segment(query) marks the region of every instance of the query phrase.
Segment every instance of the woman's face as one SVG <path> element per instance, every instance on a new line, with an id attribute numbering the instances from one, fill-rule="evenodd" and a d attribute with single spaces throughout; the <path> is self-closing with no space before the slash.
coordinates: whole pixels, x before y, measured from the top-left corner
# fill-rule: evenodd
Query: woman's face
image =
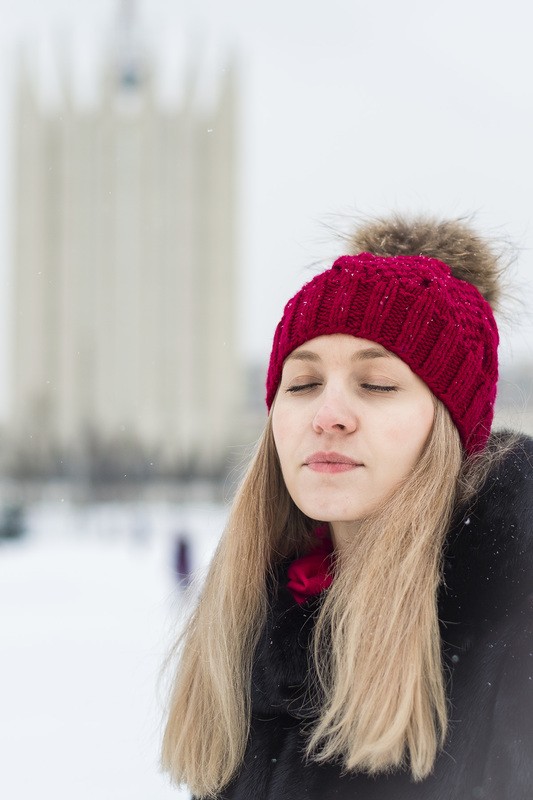
<path id="1" fill-rule="evenodd" d="M 273 435 L 287 489 L 298 508 L 313 519 L 335 523 L 351 523 L 360 521 L 377 510 L 409 474 L 420 457 L 433 423 L 434 405 L 432 394 L 423 381 L 400 359 L 374 342 L 342 334 L 316 337 L 295 350 L 287 357 L 272 412 Z"/>

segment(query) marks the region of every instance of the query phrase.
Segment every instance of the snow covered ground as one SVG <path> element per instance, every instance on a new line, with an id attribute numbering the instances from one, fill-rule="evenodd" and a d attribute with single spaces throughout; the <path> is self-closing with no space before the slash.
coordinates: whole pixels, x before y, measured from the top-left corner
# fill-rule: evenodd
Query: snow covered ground
<path id="1" fill-rule="evenodd" d="M 94 506 L 85 509 L 52 505 L 33 508 L 28 520 L 28 534 L 22 541 L 0 544 L 0 797 L 10 800 L 182 800 L 189 794 L 172 786 L 159 771 L 158 762 L 166 684 L 160 679 L 161 667 L 174 638 L 184 601 L 171 566 L 176 533 L 184 530 L 191 538 L 195 567 L 205 567 L 223 527 L 226 510 L 216 506 L 181 507 L 168 505 Z"/>

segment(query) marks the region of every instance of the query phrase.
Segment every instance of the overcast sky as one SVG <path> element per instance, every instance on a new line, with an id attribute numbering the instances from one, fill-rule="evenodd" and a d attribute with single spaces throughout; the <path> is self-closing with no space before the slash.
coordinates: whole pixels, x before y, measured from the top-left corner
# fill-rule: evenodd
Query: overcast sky
<path id="1" fill-rule="evenodd" d="M 136 3 L 148 42 L 155 43 L 164 84 L 179 83 L 180 62 L 202 50 L 201 42 L 216 42 L 220 51 L 234 51 L 239 65 L 241 96 L 240 260 L 241 288 L 239 326 L 244 354 L 260 359 L 268 356 L 273 330 L 287 297 L 310 275 L 308 267 L 323 258 L 326 264 L 342 250 L 326 225 L 347 226 L 353 213 L 381 214 L 392 209 L 455 216 L 475 212 L 479 231 L 510 238 L 518 248 L 514 293 L 525 300 L 530 316 L 511 306 L 512 324 L 502 325 L 505 361 L 533 354 L 533 159 L 532 10 L 521 0 L 496 3 L 489 0 L 453 0 L 436 4 L 425 0 L 379 1 L 337 0 L 314 4 L 306 0 L 270 0 L 269 4 L 238 0 L 212 1 L 146 0 Z M 75 50 L 79 70 L 86 69 L 99 41 L 108 36 L 119 6 L 118 0 L 0 0 L 0 263 L 3 269 L 3 316 L 9 287 L 8 182 L 9 153 L 8 122 L 10 82 L 16 43 L 25 40 L 44 57 L 54 36 Z M 0 378 L 5 371 L 5 354 L 0 352 Z"/>

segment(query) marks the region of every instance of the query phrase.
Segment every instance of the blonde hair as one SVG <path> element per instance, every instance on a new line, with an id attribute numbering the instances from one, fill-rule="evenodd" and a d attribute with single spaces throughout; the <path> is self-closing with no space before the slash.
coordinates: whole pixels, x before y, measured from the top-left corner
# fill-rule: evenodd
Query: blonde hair
<path id="1" fill-rule="evenodd" d="M 451 520 L 462 457 L 459 437 L 443 405 L 437 403 L 432 434 L 413 472 L 376 514 L 361 523 L 357 535 L 339 553 L 335 580 L 328 592 L 315 628 L 314 655 L 323 702 L 322 712 L 310 738 L 308 752 L 321 762 L 342 755 L 347 770 L 362 769 L 373 773 L 401 766 L 407 758 L 413 777 L 419 781 L 431 771 L 439 745 L 443 744 L 448 724 L 437 611 L 437 590 L 440 583 L 442 546 Z"/>
<path id="2" fill-rule="evenodd" d="M 178 643 L 180 655 L 163 743 L 162 764 L 176 783 L 185 783 L 198 796 L 214 797 L 229 781 L 242 761 L 248 735 L 250 712 L 250 684 L 252 660 L 258 637 L 265 619 L 267 602 L 266 581 L 270 567 L 282 558 L 305 551 L 311 541 L 312 524 L 294 505 L 285 486 L 279 465 L 269 419 L 251 464 L 236 495 L 225 531 L 213 558 L 199 603 Z"/>
<path id="3" fill-rule="evenodd" d="M 313 649 L 317 677 L 311 690 L 317 717 L 309 731 L 307 757 L 318 762 L 339 758 L 346 770 L 386 771 L 406 764 L 417 781 L 430 773 L 447 731 L 447 711 L 437 612 L 437 591 L 441 578 L 442 545 L 451 520 L 458 489 L 463 483 L 471 494 L 487 472 L 478 462 L 475 482 L 461 480 L 468 467 L 463 461 L 459 436 L 445 407 L 437 400 L 433 427 L 424 451 L 412 474 L 377 514 L 363 523 L 358 536 L 337 556 L 334 581 L 327 594 L 316 622 Z M 317 522 L 305 517 L 293 503 L 283 481 L 269 421 L 233 505 L 228 524 L 212 562 L 200 601 L 179 643 L 180 655 L 163 742 L 162 764 L 176 783 L 186 783 L 197 797 L 214 797 L 234 777 L 243 759 L 249 732 L 251 709 L 251 668 L 255 649 L 267 612 L 267 578 L 274 565 L 283 559 L 298 556 L 309 548 Z"/>

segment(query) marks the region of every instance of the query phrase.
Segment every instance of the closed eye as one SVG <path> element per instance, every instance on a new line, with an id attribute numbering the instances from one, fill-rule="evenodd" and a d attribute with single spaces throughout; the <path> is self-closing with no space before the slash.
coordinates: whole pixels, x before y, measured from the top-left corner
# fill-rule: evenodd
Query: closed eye
<path id="1" fill-rule="evenodd" d="M 397 391 L 397 386 L 381 385 L 377 385 L 365 383 L 366 384 L 361 384 L 361 387 L 366 390 L 372 392 L 380 392 L 384 393 Z"/>
<path id="2" fill-rule="evenodd" d="M 321 385 L 319 382 L 310 382 L 303 384 L 299 384 L 288 387 L 286 391 L 291 393 L 295 393 L 314 388 Z"/>

